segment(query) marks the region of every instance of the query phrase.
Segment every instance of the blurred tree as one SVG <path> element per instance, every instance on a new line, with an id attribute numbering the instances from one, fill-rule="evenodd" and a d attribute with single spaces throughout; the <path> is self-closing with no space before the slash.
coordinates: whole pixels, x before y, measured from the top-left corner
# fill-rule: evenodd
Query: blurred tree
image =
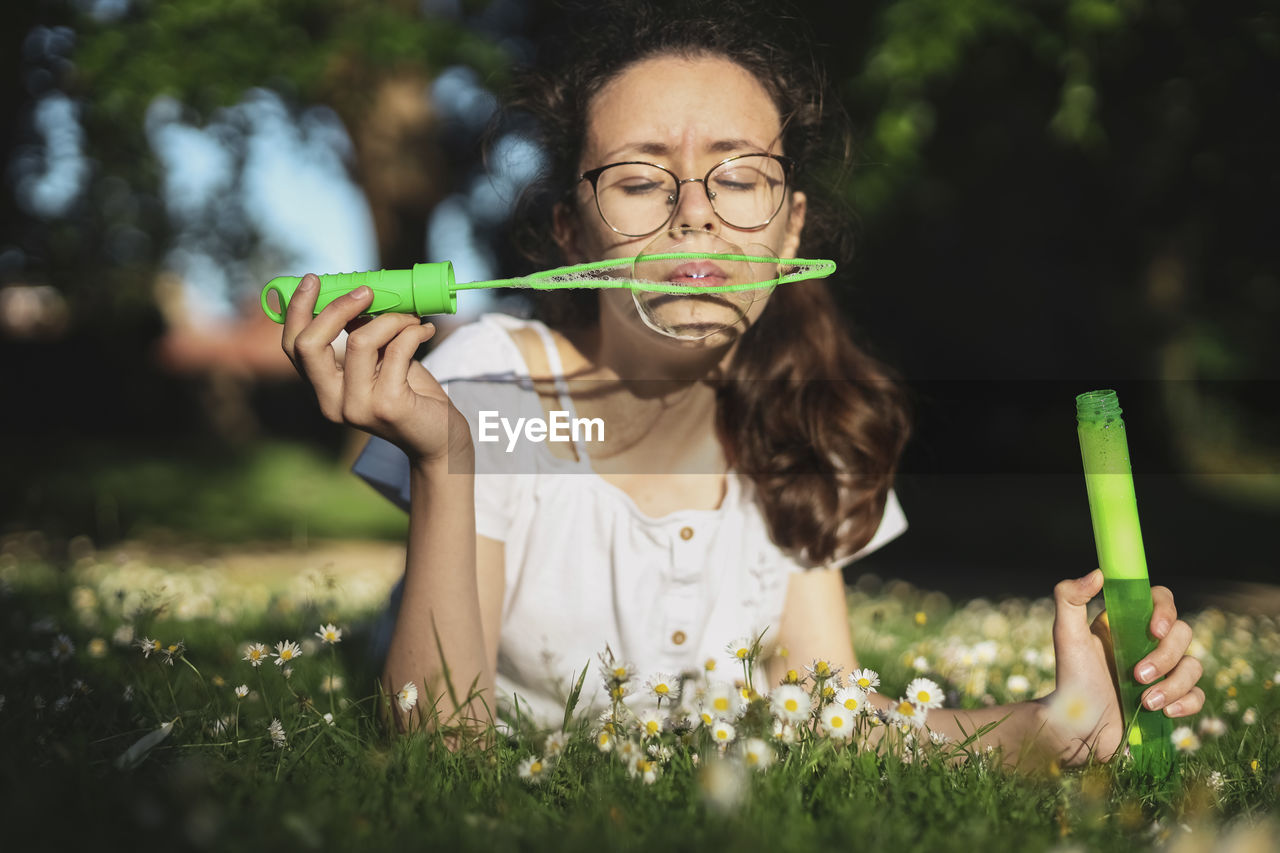
<path id="1" fill-rule="evenodd" d="M 171 227 L 158 196 L 162 173 L 147 138 L 147 113 L 162 95 L 179 104 L 183 121 L 198 128 L 257 89 L 271 89 L 296 111 L 319 103 L 332 108 L 350 133 L 354 149 L 354 179 L 370 202 L 382 262 L 391 267 L 421 260 L 426 217 L 447 186 L 448 167 L 437 143 L 428 94 L 429 81 L 442 67 L 459 62 L 499 81 L 508 61 L 492 41 L 451 21 L 424 15 L 412 0 L 135 0 L 131 2 L 54 4 L 27 16 L 47 27 L 50 16 L 61 20 L 75 40 L 64 78 L 55 82 L 77 101 L 92 177 L 77 207 L 61 218 L 78 250 L 66 254 L 55 234 L 31 264 L 72 294 L 81 316 L 101 316 L 104 308 L 127 313 L 150 302 L 155 269 Z M 208 225 L 220 230 L 228 257 L 247 257 L 257 236 L 235 217 L 221 217 Z M 246 135 L 227 135 L 223 144 L 244 146 Z M 245 151 L 232 151 L 235 168 L 243 167 Z M 16 28 L 31 40 L 34 20 Z"/>

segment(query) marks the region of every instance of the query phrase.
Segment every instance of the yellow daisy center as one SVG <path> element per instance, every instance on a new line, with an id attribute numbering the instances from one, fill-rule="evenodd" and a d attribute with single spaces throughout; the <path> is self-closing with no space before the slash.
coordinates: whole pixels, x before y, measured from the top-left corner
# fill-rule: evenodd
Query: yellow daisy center
<path id="1" fill-rule="evenodd" d="M 541 773 L 543 768 L 542 762 L 536 761 L 530 765 L 529 771 L 533 775 L 537 775 Z"/>
<path id="2" fill-rule="evenodd" d="M 909 702 L 903 701 L 905 702 L 900 703 L 897 709 L 898 713 L 904 716 L 910 717 L 915 716 L 915 707 Z"/>
<path id="3" fill-rule="evenodd" d="M 738 648 L 735 653 L 738 659 L 745 659 L 749 653 L 749 649 L 745 648 Z"/>
<path id="4" fill-rule="evenodd" d="M 655 693 L 662 695 L 666 695 L 671 691 L 668 685 L 664 683 L 657 685 L 654 689 Z"/>
<path id="5" fill-rule="evenodd" d="M 784 706 L 787 711 L 794 712 L 798 710 L 799 704 L 795 699 L 789 698 L 784 701 Z"/>
<path id="6" fill-rule="evenodd" d="M 729 703 L 727 697 L 717 697 L 714 701 L 713 705 L 716 711 L 727 711 L 729 707 Z"/>
<path id="7" fill-rule="evenodd" d="M 627 673 L 626 668 L 622 667 L 618 667 L 613 670 L 614 677 L 620 679 L 626 678 Z"/>
<path id="8" fill-rule="evenodd" d="M 844 724 L 844 719 L 837 715 L 831 717 L 830 726 L 835 729 L 843 728 Z"/>
<path id="9" fill-rule="evenodd" d="M 728 738 L 728 733 L 725 729 L 721 729 L 716 731 L 716 735 L 717 739 L 724 740 Z"/>
<path id="10" fill-rule="evenodd" d="M 857 685 L 862 689 L 868 689 L 870 686 L 870 679 L 864 677 L 857 679 Z"/>
<path id="11" fill-rule="evenodd" d="M 844 703 L 844 707 L 851 711 L 855 711 L 857 709 L 859 702 L 854 698 L 848 698 Z"/>
<path id="12" fill-rule="evenodd" d="M 917 694 L 917 699 L 922 703 L 928 703 L 931 701 L 931 697 L 930 693 L 926 690 L 920 690 Z"/>
<path id="13" fill-rule="evenodd" d="M 746 755 L 746 763 L 751 766 L 758 765 L 759 761 L 759 755 L 754 752 L 748 752 Z"/>
<path id="14" fill-rule="evenodd" d="M 646 722 L 646 730 L 648 734 L 655 734 L 659 732 L 660 727 L 657 721 L 651 720 Z"/>

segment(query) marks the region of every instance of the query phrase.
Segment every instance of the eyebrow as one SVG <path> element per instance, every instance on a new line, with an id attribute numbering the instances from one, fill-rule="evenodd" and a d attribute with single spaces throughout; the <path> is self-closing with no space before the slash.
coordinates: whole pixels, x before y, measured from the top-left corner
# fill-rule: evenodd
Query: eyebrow
<path id="1" fill-rule="evenodd" d="M 620 147 L 605 155 L 605 159 L 609 160 L 623 152 L 632 151 L 640 154 L 664 156 L 670 156 L 673 152 L 672 147 L 664 143 L 655 141 L 646 141 L 627 144 Z M 706 146 L 705 150 L 712 153 L 730 153 L 744 149 L 758 150 L 763 151 L 760 147 L 745 139 L 719 139 Z"/>

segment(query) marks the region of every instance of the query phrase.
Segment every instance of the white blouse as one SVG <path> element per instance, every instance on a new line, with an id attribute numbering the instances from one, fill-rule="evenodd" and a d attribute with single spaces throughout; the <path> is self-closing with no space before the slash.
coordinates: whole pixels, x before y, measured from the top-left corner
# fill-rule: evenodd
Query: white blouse
<path id="1" fill-rule="evenodd" d="M 543 339 L 563 410 L 575 415 L 558 352 L 544 323 L 487 313 L 477 321 L 456 330 L 422 361 L 468 419 L 476 449 L 475 507 L 477 534 L 505 542 L 505 586 L 496 679 L 499 705 L 508 716 L 518 700 L 520 713 L 543 726 L 558 725 L 575 678 L 590 663 L 578 711 L 606 704 L 596 664 L 607 644 L 617 659 L 635 666 L 637 700 L 649 675 L 701 671 L 707 658 L 715 659 L 730 680 L 737 671 L 724 647 L 740 637 L 753 637 L 780 623 L 789 574 L 807 568 L 771 542 L 750 479 L 731 471 L 722 503 L 716 510 L 681 510 L 656 518 L 643 513 L 629 495 L 595 473 L 581 443 L 577 460 L 552 455 L 546 444 L 519 439 L 512 450 L 501 426 L 488 429 L 499 440 L 479 442 L 479 411 L 496 411 L 513 423 L 519 416 L 546 419 L 542 404 L 532 388 L 529 369 L 510 333 L 533 327 Z M 352 470 L 407 511 L 409 504 L 409 471 L 405 454 L 392 444 L 373 437 Z M 908 524 L 892 490 L 872 541 L 854 555 L 829 565 L 834 568 L 866 555 L 902 533 Z M 394 592 L 390 618 L 399 604 L 399 588 Z M 389 642 L 389 622 L 384 619 L 383 643 Z"/>

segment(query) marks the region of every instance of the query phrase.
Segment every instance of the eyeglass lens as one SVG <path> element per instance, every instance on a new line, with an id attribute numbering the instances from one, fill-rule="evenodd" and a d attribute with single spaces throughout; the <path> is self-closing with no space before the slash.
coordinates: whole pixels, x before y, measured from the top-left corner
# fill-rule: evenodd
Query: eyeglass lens
<path id="1" fill-rule="evenodd" d="M 601 172 L 596 183 L 596 198 L 601 215 L 612 228 L 624 234 L 638 236 L 651 233 L 663 227 L 671 217 L 680 188 L 675 177 L 663 169 L 647 164 L 625 163 L 610 166 Z M 785 189 L 785 172 L 781 163 L 772 157 L 750 155 L 729 160 L 713 169 L 705 179 L 707 193 L 714 211 L 726 223 L 741 230 L 765 225 L 780 209 Z M 685 186 L 685 192 L 698 190 Z"/>

